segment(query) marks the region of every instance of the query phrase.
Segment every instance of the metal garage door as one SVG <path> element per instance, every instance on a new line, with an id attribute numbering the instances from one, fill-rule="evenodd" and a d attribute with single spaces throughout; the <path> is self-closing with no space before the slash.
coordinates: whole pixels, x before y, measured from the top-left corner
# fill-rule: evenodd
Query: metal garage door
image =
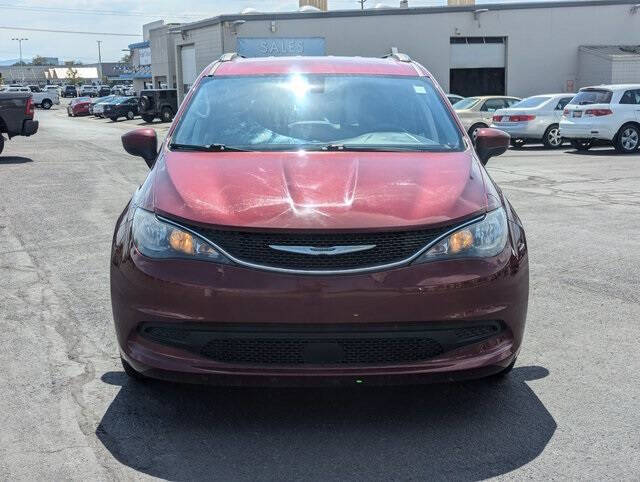
<path id="1" fill-rule="evenodd" d="M 505 94 L 505 64 L 506 60 L 505 37 L 451 37 L 450 48 L 450 92 L 456 94 L 464 96 L 489 95 L 493 94 L 500 95 Z"/>
<path id="2" fill-rule="evenodd" d="M 195 46 L 191 45 L 181 47 L 181 61 L 182 77 L 184 93 L 188 91 L 195 81 L 197 76 L 196 71 Z"/>

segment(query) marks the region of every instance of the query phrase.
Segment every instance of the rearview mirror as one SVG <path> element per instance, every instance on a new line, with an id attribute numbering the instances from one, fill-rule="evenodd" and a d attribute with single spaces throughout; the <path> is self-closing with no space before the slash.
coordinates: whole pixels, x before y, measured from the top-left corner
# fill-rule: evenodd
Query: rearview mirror
<path id="1" fill-rule="evenodd" d="M 510 135 L 503 131 L 492 128 L 481 128 L 477 130 L 477 135 L 475 143 L 475 147 L 479 158 L 483 165 L 486 165 L 488 161 L 491 157 L 498 156 L 506 152 L 510 144 Z"/>
<path id="2" fill-rule="evenodd" d="M 154 129 L 146 128 L 133 130 L 127 133 L 122 136 L 122 143 L 126 152 L 134 156 L 142 157 L 150 168 L 152 168 L 156 160 L 158 147 L 157 146 L 157 136 Z"/>

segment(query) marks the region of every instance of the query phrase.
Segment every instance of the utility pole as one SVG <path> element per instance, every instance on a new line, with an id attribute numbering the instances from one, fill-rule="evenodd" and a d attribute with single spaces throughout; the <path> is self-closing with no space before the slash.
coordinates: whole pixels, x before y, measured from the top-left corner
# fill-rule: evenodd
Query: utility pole
<path id="1" fill-rule="evenodd" d="M 103 73 L 101 55 L 101 45 L 102 41 L 98 40 L 97 43 L 98 47 L 99 67 L 99 85 L 102 85 L 103 81 Z"/>
<path id="2" fill-rule="evenodd" d="M 357 0 L 361 7 L 361 10 L 364 10 L 364 4 L 365 4 L 367 0 Z"/>
<path id="3" fill-rule="evenodd" d="M 22 80 L 23 84 L 24 82 L 24 69 L 22 51 L 22 42 L 24 41 L 28 41 L 28 38 L 12 38 L 13 41 L 17 41 L 19 44 L 19 64 L 21 68 Z"/>

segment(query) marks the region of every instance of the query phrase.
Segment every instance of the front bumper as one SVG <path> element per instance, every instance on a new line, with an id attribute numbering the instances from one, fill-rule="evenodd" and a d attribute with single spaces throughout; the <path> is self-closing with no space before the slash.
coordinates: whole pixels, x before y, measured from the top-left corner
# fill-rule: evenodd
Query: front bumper
<path id="1" fill-rule="evenodd" d="M 297 385 L 336 383 L 412 383 L 473 378 L 501 371 L 515 359 L 522 341 L 528 303 L 528 259 L 525 251 L 517 255 L 509 245 L 498 257 L 484 260 L 457 260 L 415 265 L 375 273 L 333 276 L 298 276 L 196 261 L 152 260 L 141 255 L 134 249 L 120 250 L 116 245 L 111 263 L 111 294 L 117 337 L 122 357 L 138 371 L 150 377 L 170 380 L 237 385 L 251 384 L 268 385 L 274 384 Z M 364 336 L 388 330 L 405 333 L 410 329 L 423 331 L 492 324 L 497 322 L 501 328 L 493 334 L 434 353 L 424 359 L 389 363 L 377 361 L 370 363 L 303 363 L 275 364 L 213 359 L 188 345 L 151 337 L 144 330 L 149 326 L 200 331 L 202 344 L 219 334 L 228 337 L 238 330 L 248 330 L 262 340 L 275 330 L 289 337 L 305 328 L 335 339 L 344 329 Z"/>

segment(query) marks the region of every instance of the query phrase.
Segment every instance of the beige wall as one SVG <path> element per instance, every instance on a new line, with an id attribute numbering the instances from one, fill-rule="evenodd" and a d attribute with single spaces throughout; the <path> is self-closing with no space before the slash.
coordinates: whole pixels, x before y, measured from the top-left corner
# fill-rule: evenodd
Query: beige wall
<path id="1" fill-rule="evenodd" d="M 578 69 L 578 49 L 580 45 L 619 44 L 635 44 L 639 43 L 640 13 L 631 16 L 629 5 L 596 6 L 499 10 L 482 13 L 475 21 L 473 12 L 455 12 L 409 15 L 380 15 L 344 17 L 304 18 L 275 20 L 276 33 L 271 32 L 271 21 L 247 18 L 246 22 L 236 27 L 218 25 L 198 28 L 190 31 L 187 43 L 196 43 L 197 69 L 202 69 L 223 52 L 235 51 L 236 34 L 245 37 L 325 37 L 327 55 L 344 55 L 381 56 L 396 47 L 426 66 L 447 91 L 449 84 L 450 52 L 450 36 L 507 36 L 506 55 L 507 94 L 518 96 L 526 96 L 540 93 L 564 91 L 569 80 L 576 81 Z"/>

